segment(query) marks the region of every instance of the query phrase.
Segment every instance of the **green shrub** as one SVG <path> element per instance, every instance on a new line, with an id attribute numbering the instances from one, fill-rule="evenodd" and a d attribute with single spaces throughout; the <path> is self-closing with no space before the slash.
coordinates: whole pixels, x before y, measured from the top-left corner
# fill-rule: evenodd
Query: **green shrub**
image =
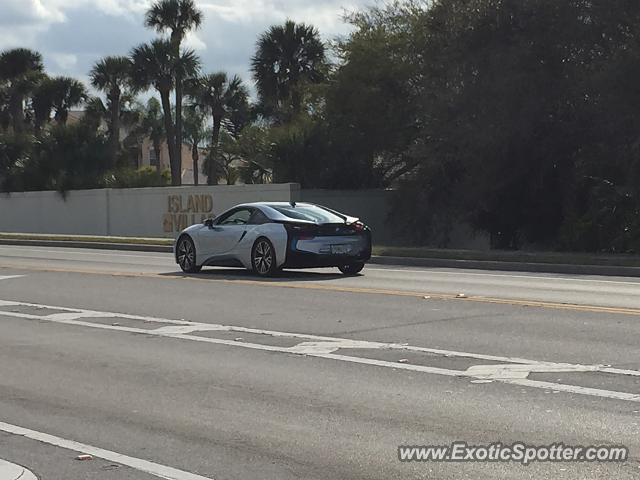
<path id="1" fill-rule="evenodd" d="M 107 175 L 104 182 L 106 187 L 113 188 L 131 188 L 168 186 L 171 182 L 171 177 L 170 172 L 166 170 L 159 172 L 153 167 L 144 167 L 139 169 L 125 168 L 119 169 L 112 173 Z"/>

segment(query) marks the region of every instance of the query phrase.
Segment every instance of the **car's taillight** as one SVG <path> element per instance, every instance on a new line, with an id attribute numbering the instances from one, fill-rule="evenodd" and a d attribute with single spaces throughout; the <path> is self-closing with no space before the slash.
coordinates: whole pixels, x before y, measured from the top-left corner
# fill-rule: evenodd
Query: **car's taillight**
<path id="1" fill-rule="evenodd" d="M 316 235 L 317 228 L 313 225 L 290 223 L 284 223 L 285 228 L 290 235 L 294 236 L 298 239 L 303 240 L 313 239 Z"/>
<path id="2" fill-rule="evenodd" d="M 361 231 L 365 230 L 366 226 L 361 222 L 359 221 L 357 221 L 351 225 L 353 229 L 357 232 L 361 232 Z"/>

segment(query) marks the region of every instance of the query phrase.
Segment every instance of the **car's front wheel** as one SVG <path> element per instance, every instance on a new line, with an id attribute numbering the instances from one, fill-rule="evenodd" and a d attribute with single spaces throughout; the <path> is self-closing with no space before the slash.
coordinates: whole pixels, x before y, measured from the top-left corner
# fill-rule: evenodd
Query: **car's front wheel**
<path id="1" fill-rule="evenodd" d="M 177 261 L 182 270 L 187 273 L 198 273 L 202 268 L 196 264 L 196 253 L 195 246 L 192 239 L 187 235 L 181 237 L 177 244 L 176 255 Z"/>
<path id="2" fill-rule="evenodd" d="M 364 267 L 364 262 L 354 262 L 356 263 L 351 263 L 344 265 L 338 267 L 341 272 L 346 275 L 355 275 L 361 271 Z"/>
<path id="3" fill-rule="evenodd" d="M 274 275 L 277 271 L 276 257 L 274 248 L 271 242 L 266 238 L 262 237 L 257 239 L 252 249 L 251 259 L 253 272 L 260 276 L 266 277 Z"/>

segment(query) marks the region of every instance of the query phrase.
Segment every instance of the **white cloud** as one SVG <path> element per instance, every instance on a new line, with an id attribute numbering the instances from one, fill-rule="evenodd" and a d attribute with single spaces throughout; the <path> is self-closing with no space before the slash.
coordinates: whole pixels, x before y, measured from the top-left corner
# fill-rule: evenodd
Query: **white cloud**
<path id="1" fill-rule="evenodd" d="M 63 21 L 64 17 L 63 12 L 54 5 L 46 0 L 2 0 L 0 7 L 0 23 L 4 24 L 13 25 L 28 24 L 36 22 L 42 22 L 47 23 Z"/>
<path id="2" fill-rule="evenodd" d="M 268 6 L 266 1 L 260 0 L 241 0 L 233 1 L 221 0 L 216 2 L 204 1 L 199 3 L 206 15 L 216 16 L 224 21 L 236 23 L 251 23 L 256 16 L 268 17 L 274 15 L 274 9 L 270 6 Z"/>
<path id="3" fill-rule="evenodd" d="M 157 35 L 144 27 L 144 14 L 153 0 L 0 0 L 0 49 L 22 46 L 38 50 L 43 54 L 47 67 L 54 74 L 63 74 L 85 78 L 92 65 L 100 58 L 107 55 L 125 55 L 136 45 Z M 340 34 L 348 32 L 350 27 L 342 22 L 342 13 L 377 0 L 195 0 L 205 15 L 201 30 L 188 34 L 185 45 L 197 51 L 202 58 L 204 71 L 224 70 L 242 75 L 249 82 L 249 65 L 258 35 L 274 24 L 281 23 L 286 19 L 313 24 L 319 29 L 324 39 L 329 40 Z"/>
<path id="4" fill-rule="evenodd" d="M 207 44 L 199 37 L 197 33 L 193 32 L 189 32 L 186 37 L 184 41 L 184 46 L 189 49 L 192 49 L 196 51 L 202 51 L 207 49 Z"/>
<path id="5" fill-rule="evenodd" d="M 22 46 L 32 46 L 35 42 L 38 35 L 46 31 L 51 24 L 64 21 L 65 17 L 62 11 L 42 0 L 0 0 L 0 49 Z"/>
<path id="6" fill-rule="evenodd" d="M 77 55 L 70 53 L 66 53 L 56 52 L 49 55 L 57 67 L 59 72 L 63 72 L 73 70 L 78 63 L 78 59 Z"/>
<path id="7" fill-rule="evenodd" d="M 326 33 L 333 34 L 345 31 L 345 26 L 342 21 L 342 13 L 371 2 L 364 0 L 339 1 L 333 0 L 241 0 L 200 0 L 199 5 L 208 16 L 216 17 L 223 21 L 240 24 L 250 24 L 260 20 L 266 26 L 271 22 L 277 22 L 288 18 L 313 24 Z"/>
<path id="8" fill-rule="evenodd" d="M 79 8 L 90 6 L 101 12 L 111 15 L 118 16 L 128 16 L 143 13 L 148 7 L 151 2 L 148 0 L 33 0 L 39 1 L 46 5 L 61 11 L 65 11 L 70 9 Z"/>

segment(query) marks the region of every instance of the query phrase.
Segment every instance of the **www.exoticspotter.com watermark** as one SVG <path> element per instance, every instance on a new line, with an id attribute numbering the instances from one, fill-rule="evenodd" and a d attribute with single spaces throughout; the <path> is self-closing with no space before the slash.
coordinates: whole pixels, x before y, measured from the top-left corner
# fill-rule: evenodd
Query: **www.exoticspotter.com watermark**
<path id="1" fill-rule="evenodd" d="M 498 442 L 486 445 L 469 445 L 465 442 L 455 442 L 449 445 L 417 446 L 398 446 L 398 459 L 403 462 L 514 462 L 526 465 L 536 462 L 621 462 L 627 461 L 629 454 L 628 448 L 624 446 L 594 446 L 570 446 L 559 443 L 541 446 L 529 445 L 519 442 L 507 445 Z"/>

